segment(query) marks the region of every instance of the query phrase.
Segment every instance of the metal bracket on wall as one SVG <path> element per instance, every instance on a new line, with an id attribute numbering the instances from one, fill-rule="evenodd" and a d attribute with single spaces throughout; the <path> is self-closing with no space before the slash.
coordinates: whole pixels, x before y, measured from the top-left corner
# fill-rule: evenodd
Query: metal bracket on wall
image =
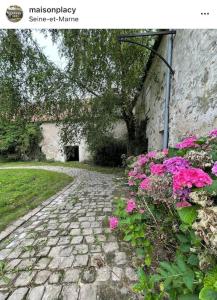
<path id="1" fill-rule="evenodd" d="M 118 40 L 120 43 L 125 42 L 129 43 L 130 44 L 134 44 L 145 48 L 149 50 L 160 58 L 167 66 L 170 70 L 171 74 L 174 75 L 175 71 L 173 70 L 171 66 L 162 55 L 152 48 L 144 44 L 136 42 L 137 41 L 130 40 L 127 38 L 134 38 L 150 36 L 157 36 L 168 35 L 172 34 L 172 35 L 176 34 L 176 31 L 174 30 L 162 30 L 164 31 L 151 32 L 153 31 L 148 32 L 131 34 L 126 35 L 122 35 L 118 36 Z"/>

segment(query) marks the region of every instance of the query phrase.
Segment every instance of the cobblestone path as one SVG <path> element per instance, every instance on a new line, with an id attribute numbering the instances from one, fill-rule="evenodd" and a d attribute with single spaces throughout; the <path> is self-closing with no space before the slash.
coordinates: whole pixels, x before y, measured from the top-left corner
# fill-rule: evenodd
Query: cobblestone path
<path id="1" fill-rule="evenodd" d="M 0 242 L 0 300 L 19 300 L 23 299 L 38 300 L 42 299 L 87 300 L 119 300 L 137 299 L 137 296 L 130 292 L 130 288 L 137 278 L 134 269 L 130 266 L 128 261 L 130 250 L 125 242 L 119 242 L 115 234 L 110 231 L 105 221 L 112 212 L 112 205 L 113 195 L 115 191 L 114 176 L 78 169 L 45 166 L 47 167 L 30 167 L 32 168 L 43 169 L 63 172 L 76 177 L 74 182 L 55 197 L 50 198 L 26 219 L 27 221 L 16 229 L 5 239 Z"/>

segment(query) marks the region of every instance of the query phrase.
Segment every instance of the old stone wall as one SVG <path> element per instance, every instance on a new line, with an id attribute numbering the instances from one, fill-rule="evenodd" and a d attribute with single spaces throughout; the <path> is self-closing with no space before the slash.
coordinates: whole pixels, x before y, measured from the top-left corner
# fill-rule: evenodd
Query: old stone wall
<path id="1" fill-rule="evenodd" d="M 170 130 L 169 141 L 171 147 L 181 138 L 191 133 L 199 135 L 205 134 L 211 129 L 217 127 L 217 30 L 197 30 L 178 30 L 174 38 L 173 57 L 173 62 L 172 66 L 175 71 L 175 74 L 172 80 L 170 106 L 170 117 L 169 126 Z M 159 58 L 155 57 L 144 83 L 137 105 L 135 109 L 135 113 L 139 122 L 148 117 L 147 129 L 146 132 L 149 143 L 149 149 L 162 149 L 162 144 L 163 136 L 165 89 L 165 78 L 166 66 Z M 167 37 L 164 36 L 160 44 L 158 51 L 166 58 L 167 46 Z"/>
<path id="2" fill-rule="evenodd" d="M 47 160 L 62 161 L 62 162 L 66 161 L 66 156 L 64 152 L 64 148 L 62 142 L 61 144 L 60 131 L 61 129 L 54 123 L 42 123 L 41 127 L 43 138 L 40 146 L 42 151 L 45 155 Z M 117 122 L 114 126 L 112 133 L 115 139 L 125 139 L 127 134 L 127 131 L 126 126 L 124 122 Z M 81 139 L 79 146 L 79 160 L 80 162 L 87 161 L 92 159 L 91 153 L 88 150 L 88 146 L 85 140 Z M 69 144 L 68 144 L 67 146 L 74 146 Z"/>
<path id="3" fill-rule="evenodd" d="M 41 147 L 42 151 L 45 155 L 47 160 L 61 161 L 63 162 L 67 159 L 64 152 L 64 148 L 61 142 L 60 135 L 60 128 L 54 123 L 43 123 L 41 126 L 42 131 L 43 139 L 41 143 Z M 79 160 L 80 162 L 85 161 L 90 159 L 90 154 L 87 148 L 87 145 L 83 139 L 82 139 L 79 145 Z"/>

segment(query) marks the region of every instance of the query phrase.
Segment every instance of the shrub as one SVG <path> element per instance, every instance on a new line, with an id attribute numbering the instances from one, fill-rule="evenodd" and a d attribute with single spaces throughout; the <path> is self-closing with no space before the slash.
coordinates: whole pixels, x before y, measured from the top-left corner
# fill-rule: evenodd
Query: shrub
<path id="1" fill-rule="evenodd" d="M 129 196 L 125 199 L 118 199 L 113 218 L 116 218 L 116 230 L 121 230 L 125 241 L 130 241 L 140 259 L 138 266 L 139 270 L 139 282 L 135 285 L 134 290 L 143 294 L 146 300 L 162 299 L 179 300 L 188 300 L 195 299 L 206 300 L 217 299 L 217 282 L 216 278 L 217 258 L 217 169 L 217 130 L 213 130 L 204 138 L 188 137 L 183 141 L 177 144 L 175 148 L 161 151 L 154 151 L 134 157 L 128 158 L 126 172 L 129 189 Z"/>
<path id="2" fill-rule="evenodd" d="M 121 141 L 114 139 L 108 138 L 103 144 L 103 145 L 97 147 L 97 148 L 94 152 L 93 160 L 96 165 L 106 166 L 113 167 L 121 167 L 122 165 L 122 155 L 127 153 L 126 152 L 126 144 L 122 141 Z"/>
<path id="3" fill-rule="evenodd" d="M 23 159 L 21 160 L 39 159 L 43 158 L 43 154 L 42 154 L 39 146 L 42 136 L 39 124 L 27 124 L 19 122 L 8 122 L 6 123 L 0 123 L 0 156 L 5 159 L 10 160 L 18 160 Z"/>

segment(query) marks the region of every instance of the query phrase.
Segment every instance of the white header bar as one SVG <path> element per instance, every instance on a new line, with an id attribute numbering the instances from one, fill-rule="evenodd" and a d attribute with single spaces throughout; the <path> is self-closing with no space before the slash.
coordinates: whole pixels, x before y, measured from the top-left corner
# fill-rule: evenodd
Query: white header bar
<path id="1" fill-rule="evenodd" d="M 35 0 L 31 1 L 23 0 L 3 0 L 0 5 L 0 28 L 93 28 L 170 28 L 217 28 L 217 0 L 157 0 L 153 1 L 137 0 L 132 1 L 126 0 L 63 0 L 59 1 L 53 0 Z M 15 5 L 20 7 L 23 12 L 23 16 L 21 20 L 17 22 L 10 21 L 8 17 L 13 19 L 16 10 Z"/>

